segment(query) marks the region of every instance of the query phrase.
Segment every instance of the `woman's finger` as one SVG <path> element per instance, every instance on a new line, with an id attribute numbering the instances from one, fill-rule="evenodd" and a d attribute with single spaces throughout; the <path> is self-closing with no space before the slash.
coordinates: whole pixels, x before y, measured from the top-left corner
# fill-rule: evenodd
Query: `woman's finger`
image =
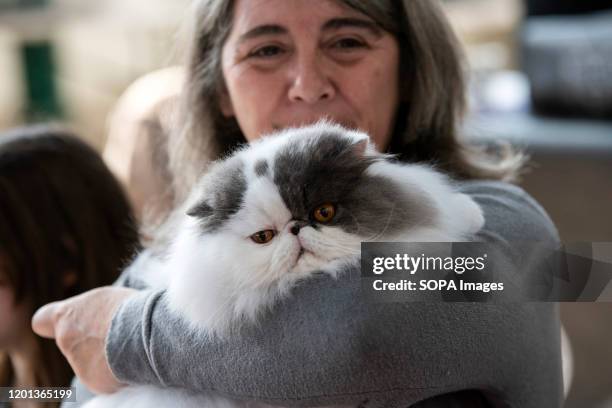
<path id="1" fill-rule="evenodd" d="M 37 310 L 32 319 L 32 328 L 35 333 L 42 337 L 49 338 L 55 338 L 55 322 L 56 310 L 59 306 L 59 302 L 53 302 L 43 306 Z"/>

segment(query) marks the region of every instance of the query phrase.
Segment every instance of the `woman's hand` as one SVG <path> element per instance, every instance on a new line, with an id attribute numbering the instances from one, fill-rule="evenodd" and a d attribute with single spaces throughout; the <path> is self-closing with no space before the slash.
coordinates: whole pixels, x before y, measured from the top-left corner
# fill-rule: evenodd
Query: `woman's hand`
<path id="1" fill-rule="evenodd" d="M 138 291 L 132 289 L 113 287 L 101 287 L 65 300 L 51 303 L 44 306 L 35 313 L 32 320 L 32 327 L 35 333 L 45 338 L 55 338 L 58 346 L 67 359 L 79 379 L 92 391 L 96 393 L 111 393 L 116 391 L 122 386 L 114 376 L 107 361 L 105 353 L 105 341 L 114 314 L 123 301 Z"/>

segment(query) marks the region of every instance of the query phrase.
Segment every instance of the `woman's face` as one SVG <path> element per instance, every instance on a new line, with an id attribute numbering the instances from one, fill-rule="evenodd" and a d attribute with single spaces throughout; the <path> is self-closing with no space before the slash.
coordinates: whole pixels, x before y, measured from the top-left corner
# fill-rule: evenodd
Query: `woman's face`
<path id="1" fill-rule="evenodd" d="M 237 0 L 234 9 L 232 30 L 222 50 L 222 69 L 227 91 L 221 95 L 221 110 L 225 116 L 235 116 L 248 141 L 255 140 L 263 134 L 286 127 L 312 123 L 324 116 L 346 126 L 368 132 L 380 150 L 384 150 L 390 139 L 399 99 L 398 91 L 399 71 L 399 46 L 394 36 L 378 27 L 371 18 L 337 1 L 330 0 Z"/>

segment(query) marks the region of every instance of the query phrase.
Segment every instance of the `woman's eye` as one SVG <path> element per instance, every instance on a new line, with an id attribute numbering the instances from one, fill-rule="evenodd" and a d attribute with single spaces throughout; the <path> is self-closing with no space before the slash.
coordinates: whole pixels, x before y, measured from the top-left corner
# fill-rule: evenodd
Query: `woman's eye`
<path id="1" fill-rule="evenodd" d="M 330 203 L 319 206 L 313 213 L 313 218 L 317 221 L 321 223 L 326 223 L 330 221 L 335 217 L 336 209 L 334 205 Z"/>
<path id="2" fill-rule="evenodd" d="M 348 50 L 357 48 L 361 48 L 365 47 L 366 44 L 364 42 L 354 38 L 344 38 L 337 41 L 332 44 L 332 48 L 334 48 L 344 50 Z"/>
<path id="3" fill-rule="evenodd" d="M 283 49 L 281 47 L 269 45 L 270 46 L 265 46 L 257 49 L 249 54 L 249 57 L 262 58 L 268 58 L 273 57 L 279 55 L 283 53 Z"/>
<path id="4" fill-rule="evenodd" d="M 255 243 L 260 244 L 264 244 L 272 240 L 276 234 L 277 233 L 273 230 L 264 230 L 257 232 L 250 237 Z"/>

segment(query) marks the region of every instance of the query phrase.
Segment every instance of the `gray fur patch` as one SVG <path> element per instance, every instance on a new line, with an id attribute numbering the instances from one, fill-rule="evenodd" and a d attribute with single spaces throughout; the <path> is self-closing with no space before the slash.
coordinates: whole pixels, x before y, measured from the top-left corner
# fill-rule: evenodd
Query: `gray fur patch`
<path id="1" fill-rule="evenodd" d="M 425 192 L 419 191 L 407 194 L 391 180 L 383 177 L 368 176 L 365 171 L 374 162 L 381 159 L 363 156 L 357 153 L 353 145 L 353 140 L 336 133 L 327 133 L 314 138 L 302 147 L 302 143 L 290 143 L 276 154 L 274 165 L 274 180 L 285 203 L 295 219 L 307 221 L 315 227 L 319 225 L 311 215 L 320 204 L 331 203 L 336 206 L 336 216 L 326 225 L 339 227 L 347 232 L 358 235 L 365 239 L 373 239 L 380 236 L 391 234 L 431 222 L 435 214 L 435 209 L 428 207 Z"/>
<path id="2" fill-rule="evenodd" d="M 262 177 L 267 175 L 269 167 L 269 166 L 266 160 L 262 159 L 255 164 L 255 168 L 254 169 L 255 173 L 258 177 Z"/>
<path id="3" fill-rule="evenodd" d="M 188 211 L 189 215 L 194 216 L 200 219 L 200 224 L 204 232 L 214 232 L 223 226 L 234 214 L 238 212 L 242 205 L 247 186 L 246 179 L 244 173 L 244 164 L 238 157 L 234 157 L 218 163 L 213 166 L 207 174 L 203 182 L 203 191 L 202 198 L 193 208 Z"/>

